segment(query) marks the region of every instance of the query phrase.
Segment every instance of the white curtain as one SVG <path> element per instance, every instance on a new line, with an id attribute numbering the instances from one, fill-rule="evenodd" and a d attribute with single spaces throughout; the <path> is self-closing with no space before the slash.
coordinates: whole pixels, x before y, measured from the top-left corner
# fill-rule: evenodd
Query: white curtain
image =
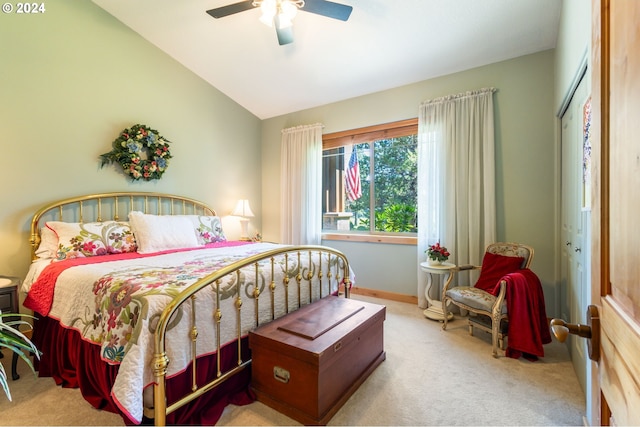
<path id="1" fill-rule="evenodd" d="M 321 219 L 322 171 L 322 124 L 315 124 L 282 129 L 281 158 L 281 243 L 298 245 L 309 244 L 321 244 Z"/>
<path id="2" fill-rule="evenodd" d="M 418 138 L 418 264 L 426 260 L 425 250 L 433 243 L 439 242 L 448 249 L 451 255 L 448 261 L 457 264 L 480 264 L 487 244 L 496 240 L 495 199 L 495 157 L 493 99 L 494 88 L 487 88 L 423 102 L 419 108 Z M 418 267 L 418 302 L 420 307 L 425 308 L 428 302 L 425 296 L 426 274 Z M 438 287 L 434 286 L 430 297 L 435 300 L 441 300 Z"/>

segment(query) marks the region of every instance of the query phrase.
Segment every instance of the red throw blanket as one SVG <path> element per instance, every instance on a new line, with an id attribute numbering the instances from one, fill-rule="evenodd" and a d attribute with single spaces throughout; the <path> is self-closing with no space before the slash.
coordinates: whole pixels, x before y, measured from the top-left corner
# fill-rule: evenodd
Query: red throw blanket
<path id="1" fill-rule="evenodd" d="M 506 352 L 507 357 L 517 358 L 522 357 L 532 361 L 544 356 L 543 345 L 551 342 L 551 337 L 546 315 L 544 296 L 540 280 L 535 273 L 528 269 L 522 269 L 502 277 L 506 282 L 506 301 L 509 321 L 508 338 L 508 344 Z M 497 295 L 499 288 L 499 283 L 491 293 Z"/>

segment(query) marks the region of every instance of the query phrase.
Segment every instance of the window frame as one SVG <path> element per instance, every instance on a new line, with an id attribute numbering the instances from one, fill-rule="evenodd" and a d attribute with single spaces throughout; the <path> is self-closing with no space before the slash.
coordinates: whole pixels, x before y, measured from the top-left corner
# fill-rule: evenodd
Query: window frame
<path id="1" fill-rule="evenodd" d="M 418 134 L 418 117 L 414 118 L 338 132 L 323 134 L 322 140 L 322 150 L 334 149 L 355 144 L 371 143 L 377 140 L 399 137 Z M 330 232 L 322 231 L 322 239 L 327 240 L 336 240 L 360 242 L 380 243 L 403 244 L 413 245 L 417 244 L 417 237 L 412 235 L 400 235 L 370 232 L 366 233 L 360 232 Z"/>

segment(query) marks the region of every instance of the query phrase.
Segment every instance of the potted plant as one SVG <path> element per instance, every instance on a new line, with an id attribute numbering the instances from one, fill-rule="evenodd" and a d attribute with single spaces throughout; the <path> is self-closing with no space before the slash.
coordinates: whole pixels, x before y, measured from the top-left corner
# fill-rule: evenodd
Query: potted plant
<path id="1" fill-rule="evenodd" d="M 450 254 L 446 247 L 442 246 L 438 242 L 429 247 L 426 252 L 427 252 L 427 256 L 429 264 L 435 265 L 439 265 L 448 260 Z"/>
<path id="2" fill-rule="evenodd" d="M 24 320 L 20 320 L 19 317 L 27 317 L 34 318 L 33 316 L 25 314 L 6 313 L 4 314 L 0 312 L 0 350 L 5 348 L 10 350 L 21 357 L 28 365 L 35 376 L 35 369 L 32 362 L 29 357 L 29 354 L 33 354 L 39 358 L 40 352 L 27 336 L 19 329 L 21 325 L 28 326 L 30 331 L 32 328 L 31 324 Z M 7 380 L 6 372 L 1 362 L 0 364 L 0 383 L 9 401 L 13 400 L 12 399 Z"/>

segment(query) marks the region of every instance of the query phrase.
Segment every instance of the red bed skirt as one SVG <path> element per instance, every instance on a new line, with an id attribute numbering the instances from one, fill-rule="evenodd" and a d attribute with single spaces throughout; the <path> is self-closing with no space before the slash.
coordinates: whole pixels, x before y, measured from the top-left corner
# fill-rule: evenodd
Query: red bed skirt
<path id="1" fill-rule="evenodd" d="M 69 388 L 79 388 L 84 398 L 95 408 L 120 414 L 127 425 L 135 424 L 115 404 L 110 394 L 118 369 L 118 365 L 109 365 L 100 359 L 100 347 L 82 340 L 79 332 L 60 326 L 56 320 L 37 315 L 38 319 L 34 324 L 33 341 L 42 353 L 41 359 L 35 363 L 40 377 L 53 377 L 57 385 Z M 198 399 L 168 415 L 166 424 L 197 425 L 213 425 L 218 421 L 225 406 L 229 404 L 242 405 L 254 402 L 255 396 L 249 388 L 251 373 L 249 368 L 241 371 L 236 375 Z M 191 390 L 191 370 L 187 369 L 184 373 L 166 381 L 167 399 L 169 405 Z M 215 378 L 216 368 L 216 360 L 214 356 L 198 358 L 198 385 Z M 235 366 L 237 362 L 237 345 L 233 344 L 222 349 L 222 370 Z M 249 354 L 248 341 L 244 338 L 242 344 L 242 351 L 245 360 Z M 144 419 L 143 424 L 154 421 Z"/>

